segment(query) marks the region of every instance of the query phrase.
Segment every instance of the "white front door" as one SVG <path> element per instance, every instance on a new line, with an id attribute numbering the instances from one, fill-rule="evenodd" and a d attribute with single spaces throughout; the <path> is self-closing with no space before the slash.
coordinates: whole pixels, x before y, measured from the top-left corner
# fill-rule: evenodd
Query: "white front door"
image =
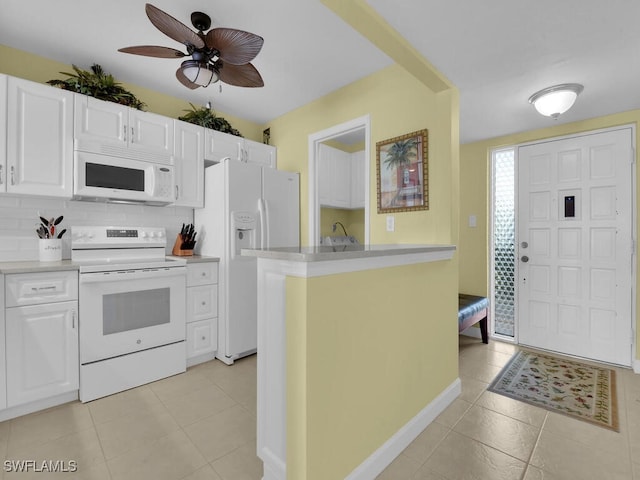
<path id="1" fill-rule="evenodd" d="M 517 160 L 518 172 L 518 335 L 521 344 L 626 366 L 631 365 L 633 249 L 632 228 L 632 128 L 590 134 L 519 147 Z"/>

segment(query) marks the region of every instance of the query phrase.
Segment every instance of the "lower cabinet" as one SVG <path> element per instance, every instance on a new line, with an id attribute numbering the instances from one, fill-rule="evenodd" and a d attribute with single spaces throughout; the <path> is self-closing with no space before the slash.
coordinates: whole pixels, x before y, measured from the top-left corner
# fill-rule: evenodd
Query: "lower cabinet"
<path id="1" fill-rule="evenodd" d="M 217 352 L 217 318 L 212 318 L 193 322 L 187 323 L 187 356 L 189 360 L 200 356 Z"/>
<path id="2" fill-rule="evenodd" d="M 5 304 L 4 285 L 4 275 L 0 273 L 0 347 L 5 348 L 6 350 L 5 335 Z M 0 411 L 6 409 L 6 354 L 0 354 Z"/>
<path id="3" fill-rule="evenodd" d="M 78 301 L 67 302 L 10 308 L 6 309 L 6 351 L 7 385 L 7 406 L 10 407 L 50 397 L 78 389 Z"/>
<path id="4" fill-rule="evenodd" d="M 78 283 L 76 270 L 38 273 L 10 274 L 5 276 L 5 303 L 4 307 L 6 358 L 6 407 L 9 408 L 79 390 L 78 307 Z"/>
<path id="5" fill-rule="evenodd" d="M 218 348 L 218 339 L 217 335 L 218 327 L 218 262 L 187 263 L 187 290 L 186 294 L 187 304 L 186 321 L 187 365 L 191 366 L 214 358 Z"/>

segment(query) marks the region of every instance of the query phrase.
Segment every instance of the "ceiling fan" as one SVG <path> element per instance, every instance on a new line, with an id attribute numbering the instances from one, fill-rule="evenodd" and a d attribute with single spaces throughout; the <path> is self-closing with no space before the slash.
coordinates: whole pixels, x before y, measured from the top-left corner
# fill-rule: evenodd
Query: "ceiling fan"
<path id="1" fill-rule="evenodd" d="M 177 80 L 189 89 L 204 87 L 219 80 L 230 85 L 242 87 L 261 87 L 265 85 L 260 74 L 250 62 L 255 58 L 260 51 L 264 42 L 263 38 L 250 32 L 229 28 L 216 28 L 209 30 L 212 21 L 207 14 L 200 12 L 192 12 L 191 17 L 192 25 L 197 29 L 197 33 L 170 15 L 147 2 L 145 8 L 146 14 L 153 25 L 166 35 L 186 46 L 187 53 L 168 47 L 143 45 L 121 48 L 117 51 L 133 54 L 161 58 L 179 58 L 187 56 L 193 57 L 183 62 L 176 72 Z"/>

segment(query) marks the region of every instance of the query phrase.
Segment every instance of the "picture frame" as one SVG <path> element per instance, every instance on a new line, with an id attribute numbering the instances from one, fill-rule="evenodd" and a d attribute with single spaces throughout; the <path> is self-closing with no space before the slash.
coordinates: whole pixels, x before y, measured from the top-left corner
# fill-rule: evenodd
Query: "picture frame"
<path id="1" fill-rule="evenodd" d="M 429 210 L 428 187 L 428 129 L 423 129 L 376 143 L 377 197 L 377 213 L 390 213 L 421 210 Z"/>

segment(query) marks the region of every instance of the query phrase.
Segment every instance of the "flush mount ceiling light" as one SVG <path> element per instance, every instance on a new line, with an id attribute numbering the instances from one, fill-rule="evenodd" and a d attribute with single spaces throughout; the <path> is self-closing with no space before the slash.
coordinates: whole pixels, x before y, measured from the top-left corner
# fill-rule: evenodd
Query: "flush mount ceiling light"
<path id="1" fill-rule="evenodd" d="M 529 98 L 529 103 L 533 104 L 537 111 L 541 114 L 556 119 L 562 114 L 569 110 L 575 102 L 577 97 L 584 89 L 582 85 L 574 83 L 567 83 L 546 88 L 535 93 Z"/>

